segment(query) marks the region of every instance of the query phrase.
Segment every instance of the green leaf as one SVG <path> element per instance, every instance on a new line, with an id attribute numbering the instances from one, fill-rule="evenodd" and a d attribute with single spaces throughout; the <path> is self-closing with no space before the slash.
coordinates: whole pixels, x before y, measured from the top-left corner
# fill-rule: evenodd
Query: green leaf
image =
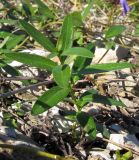
<path id="1" fill-rule="evenodd" d="M 19 42 L 23 40 L 25 36 L 23 35 L 18 35 L 10 33 L 11 32 L 0 31 L 0 38 L 5 39 L 8 37 L 8 39 L 6 43 L 6 48 L 9 49 L 10 49 L 16 46 Z"/>
<path id="2" fill-rule="evenodd" d="M 9 36 L 7 37 L 2 41 L 0 45 L 0 49 L 4 47 L 5 47 L 5 46 L 8 41 L 10 37 Z"/>
<path id="3" fill-rule="evenodd" d="M 90 1 L 87 6 L 88 7 L 84 7 L 86 8 L 82 11 L 82 19 L 85 20 L 85 19 L 89 13 L 91 8 L 92 8 L 94 2 L 92 1 L 94 0 L 90 0 Z"/>
<path id="4" fill-rule="evenodd" d="M 54 80 L 56 81 L 57 85 L 58 85 L 62 88 L 67 88 L 69 86 L 69 82 L 71 74 L 70 67 L 66 65 L 62 66 L 64 67 L 60 66 L 56 66 L 53 70 L 52 72 L 53 74 Z"/>
<path id="5" fill-rule="evenodd" d="M 21 76 L 21 74 L 18 70 L 14 68 L 9 65 L 6 65 L 2 67 L 7 73 L 13 76 Z"/>
<path id="6" fill-rule="evenodd" d="M 7 65 L 5 62 L 0 59 L 0 67 L 3 67 Z"/>
<path id="7" fill-rule="evenodd" d="M 121 157 L 120 150 L 117 150 L 116 153 L 116 158 L 117 160 L 121 160 Z"/>
<path id="8" fill-rule="evenodd" d="M 34 39 L 35 40 L 46 49 L 51 52 L 56 52 L 56 49 L 54 45 L 49 39 L 50 38 L 48 38 L 41 33 L 41 32 L 36 29 L 30 24 L 23 20 L 19 20 L 20 23 L 27 33 L 33 37 Z"/>
<path id="9" fill-rule="evenodd" d="M 111 105 L 110 106 L 112 105 L 126 107 L 126 106 L 122 101 L 118 100 L 105 96 L 104 96 L 97 94 L 98 93 L 94 90 L 90 90 L 88 91 L 87 91 L 81 95 L 80 100 L 78 102 L 81 107 L 85 106 L 86 105 L 91 102 L 99 103 L 107 105 Z"/>
<path id="10" fill-rule="evenodd" d="M 13 25 L 17 24 L 18 21 L 17 20 L 9 19 L 0 19 L 0 23 L 4 23 L 12 25 L 15 24 Z"/>
<path id="11" fill-rule="evenodd" d="M 28 17 L 31 16 L 31 7 L 29 6 L 32 6 L 31 3 L 30 4 L 28 0 L 24 0 L 26 1 L 21 1 L 22 5 L 22 9 L 23 9 L 27 17 L 28 15 Z"/>
<path id="12" fill-rule="evenodd" d="M 69 94 L 70 90 L 69 88 L 64 88 L 64 89 L 58 86 L 56 86 L 47 91 L 41 96 L 38 99 L 35 103 L 33 107 L 31 112 L 33 115 L 37 115 L 40 114 L 54 106 L 65 98 Z"/>
<path id="13" fill-rule="evenodd" d="M 93 58 L 93 53 L 87 49 L 82 47 L 72 47 L 74 48 L 70 48 L 66 50 L 62 53 L 62 56 L 72 56 L 73 55 L 82 57 Z"/>
<path id="14" fill-rule="evenodd" d="M 50 18 L 54 18 L 54 14 L 53 13 L 46 4 L 45 4 L 40 0 L 33 0 L 37 3 L 39 11 L 39 12 L 44 15 Z"/>
<path id="15" fill-rule="evenodd" d="M 73 70 L 78 70 L 78 71 L 86 67 L 91 64 L 92 60 L 92 58 L 81 57 L 77 57 L 75 61 L 74 60 Z M 91 51 L 93 56 L 94 56 L 92 51 L 94 51 L 94 47 L 95 49 L 94 44 L 90 43 L 85 47 Z"/>
<path id="16" fill-rule="evenodd" d="M 96 126 L 97 131 L 101 133 L 102 133 L 103 137 L 109 139 L 110 137 L 110 133 L 105 124 L 101 124 L 97 123 Z"/>
<path id="17" fill-rule="evenodd" d="M 17 35 L 19 36 L 15 35 L 11 35 L 9 39 L 6 44 L 6 48 L 9 49 L 15 48 L 17 44 L 23 40 L 24 38 L 24 36 L 22 35 Z"/>
<path id="18" fill-rule="evenodd" d="M 92 61 L 93 60 L 88 58 L 82 57 L 77 57 L 74 63 L 73 70 L 77 70 L 78 71 L 89 65 Z"/>
<path id="19" fill-rule="evenodd" d="M 84 106 L 88 104 L 88 103 L 93 102 L 93 95 L 98 93 L 97 92 L 96 90 L 89 90 L 87 91 L 81 95 L 77 103 L 78 103 L 78 104 L 82 109 L 83 107 Z"/>
<path id="20" fill-rule="evenodd" d="M 1 60 L 0 61 L 0 67 L 4 69 L 3 70 L 7 73 L 12 76 L 22 76 L 22 74 L 15 68 L 9 65 L 5 62 Z M 22 80 L 22 81 L 25 85 L 29 84 L 29 81 L 27 80 Z"/>
<path id="21" fill-rule="evenodd" d="M 94 94 L 93 97 L 93 102 L 98 103 L 105 104 L 106 105 L 110 105 L 111 106 L 112 105 L 126 107 L 126 106 L 122 101 L 107 97 L 108 96 L 97 95 L 99 94 Z"/>
<path id="22" fill-rule="evenodd" d="M 91 137 L 89 138 L 95 139 L 96 137 L 96 125 L 93 118 L 88 114 L 84 112 L 78 112 L 77 115 L 77 119 L 80 124 L 83 128 L 83 130 L 87 133 L 89 133 L 87 134 Z"/>
<path id="23" fill-rule="evenodd" d="M 133 155 L 131 151 L 126 152 L 124 155 L 123 153 L 122 160 L 131 160 L 133 157 Z"/>
<path id="24" fill-rule="evenodd" d="M 131 160 L 133 157 L 133 155 L 131 151 L 129 151 L 122 155 L 121 154 L 119 150 L 117 150 L 116 153 L 116 159 L 119 160 Z"/>
<path id="25" fill-rule="evenodd" d="M 13 34 L 8 32 L 2 31 L 0 31 L 0 38 L 5 38 L 11 35 Z"/>
<path id="26" fill-rule="evenodd" d="M 5 51 L 5 55 L 10 59 L 18 61 L 27 65 L 29 65 L 33 67 L 36 67 L 41 69 L 45 69 L 51 71 L 57 64 L 49 59 L 41 56 L 32 54 L 19 52 L 15 52 Z"/>
<path id="27" fill-rule="evenodd" d="M 60 36 L 58 40 L 57 46 L 57 50 L 60 51 L 62 51 L 71 47 L 72 46 L 73 38 L 73 23 L 71 14 L 67 15 L 64 19 L 64 21 L 62 27 Z"/>
<path id="28" fill-rule="evenodd" d="M 83 69 L 78 72 L 80 74 L 85 74 L 83 75 L 88 74 L 94 74 L 107 72 L 111 71 L 120 70 L 126 68 L 130 68 L 134 67 L 134 65 L 129 63 L 124 62 L 122 63 L 112 63 L 98 64 L 91 65 Z"/>
<path id="29" fill-rule="evenodd" d="M 9 74 L 13 76 L 21 76 L 20 72 L 14 68 L 7 64 L 2 60 L 0 60 L 0 67 L 1 67 Z"/>
<path id="30" fill-rule="evenodd" d="M 105 48 L 108 50 L 112 49 L 113 50 L 114 50 L 116 45 L 114 41 L 108 41 L 106 42 L 105 43 Z"/>
<path id="31" fill-rule="evenodd" d="M 7 64 L 2 60 L 0 60 L 0 67 L 1 67 L 9 74 L 13 76 L 21 76 L 20 72 L 14 68 Z"/>
<path id="32" fill-rule="evenodd" d="M 83 24 L 81 13 L 82 12 L 76 11 L 72 13 L 71 13 L 73 24 L 73 25 L 77 27 L 81 27 Z"/>
<path id="33" fill-rule="evenodd" d="M 107 30 L 105 34 L 105 38 L 110 38 L 118 36 L 123 33 L 126 29 L 126 27 L 122 25 L 112 25 L 114 26 L 110 26 L 108 30 Z"/>

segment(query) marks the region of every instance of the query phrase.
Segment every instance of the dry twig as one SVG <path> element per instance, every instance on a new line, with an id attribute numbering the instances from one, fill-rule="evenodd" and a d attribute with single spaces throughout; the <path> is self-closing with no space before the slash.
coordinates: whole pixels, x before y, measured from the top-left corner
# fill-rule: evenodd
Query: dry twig
<path id="1" fill-rule="evenodd" d="M 39 82 L 39 83 L 27 86 L 21 88 L 16 90 L 4 93 L 0 94 L 0 98 L 6 98 L 11 96 L 17 93 L 25 92 L 27 90 L 33 89 L 39 86 L 41 86 L 51 84 L 54 82 L 52 81 L 42 81 L 44 82 Z"/>

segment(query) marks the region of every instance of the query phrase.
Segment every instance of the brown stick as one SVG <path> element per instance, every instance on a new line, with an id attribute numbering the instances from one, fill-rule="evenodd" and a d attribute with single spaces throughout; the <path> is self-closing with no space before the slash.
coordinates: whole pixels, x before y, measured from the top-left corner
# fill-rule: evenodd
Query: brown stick
<path id="1" fill-rule="evenodd" d="M 6 98 L 11 96 L 17 93 L 25 92 L 26 90 L 33 89 L 36 87 L 46 85 L 53 83 L 53 81 L 42 81 L 44 82 L 39 82 L 39 83 L 27 86 L 21 88 L 16 90 L 4 93 L 0 94 L 0 98 Z"/>
<path id="2" fill-rule="evenodd" d="M 122 145 L 110 140 L 104 138 L 100 138 L 104 141 L 107 142 L 119 147 L 132 152 L 133 153 L 139 156 L 139 152 L 135 150 L 127 145 Z"/>

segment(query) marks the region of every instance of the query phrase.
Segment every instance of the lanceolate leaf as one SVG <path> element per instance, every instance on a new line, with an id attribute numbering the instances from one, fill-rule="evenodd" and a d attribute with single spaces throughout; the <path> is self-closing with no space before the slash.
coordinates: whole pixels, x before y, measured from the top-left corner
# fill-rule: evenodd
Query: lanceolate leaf
<path id="1" fill-rule="evenodd" d="M 83 94 L 80 98 L 79 102 L 78 102 L 81 107 L 85 106 L 86 105 L 91 102 L 99 103 L 107 105 L 114 105 L 119 106 L 126 107 L 126 106 L 122 101 L 114 99 L 115 98 L 111 98 L 107 96 L 103 96 L 96 93 L 96 91 L 92 90 L 90 90 L 84 93 Z"/>
<path id="2" fill-rule="evenodd" d="M 75 27 L 81 27 L 83 24 L 81 13 L 81 12 L 76 11 L 72 13 L 71 13 L 73 24 Z"/>
<path id="3" fill-rule="evenodd" d="M 45 69 L 51 71 L 57 64 L 51 60 L 41 56 L 37 55 L 35 55 L 27 53 L 15 52 L 9 52 L 11 51 L 5 53 L 5 55 L 10 59 L 18 61 L 25 64 L 29 65 L 33 67 L 36 67 L 41 69 Z"/>
<path id="4" fill-rule="evenodd" d="M 6 44 L 6 48 L 8 49 L 12 49 L 12 48 L 16 47 L 16 45 L 24 39 L 24 36 L 23 35 L 19 36 L 20 35 L 16 36 L 18 35 L 14 36 L 16 35 L 11 35 L 9 39 Z"/>
<path id="5" fill-rule="evenodd" d="M 16 45 L 24 39 L 24 35 L 17 35 L 7 32 L 2 31 L 1 33 L 0 31 L 0 38 L 3 38 L 5 40 L 1 43 L 0 48 L 3 48 L 1 47 L 6 46 L 5 48 L 10 49 L 16 47 Z M 2 46 L 2 43 L 5 41 L 4 45 Z"/>
<path id="6" fill-rule="evenodd" d="M 13 76 L 17 76 L 21 75 L 19 71 L 18 71 L 14 68 L 4 62 L 5 61 L 0 60 L 0 67 L 1 67 L 9 74 Z"/>
<path id="7" fill-rule="evenodd" d="M 50 40 L 48 40 L 50 39 L 45 36 L 39 31 L 30 24 L 23 20 L 19 20 L 20 23 L 27 33 L 35 39 L 33 40 L 35 40 L 46 49 L 51 52 L 56 52 L 56 49 L 54 45 Z"/>
<path id="8" fill-rule="evenodd" d="M 70 14 L 66 16 L 64 20 L 63 25 L 62 27 L 60 36 L 58 40 L 57 47 L 58 51 L 62 51 L 71 47 L 72 46 L 73 36 L 73 24 L 72 17 Z"/>
<path id="9" fill-rule="evenodd" d="M 74 70 L 78 70 L 78 71 L 86 67 L 91 64 L 92 60 L 92 58 L 81 57 L 77 57 L 75 61 L 74 62 L 73 68 Z M 94 56 L 94 53 L 93 55 L 95 48 L 95 47 L 93 43 L 88 43 L 90 44 L 87 44 L 86 48 L 92 52 L 92 56 Z"/>
<path id="10" fill-rule="evenodd" d="M 137 24 L 135 28 L 134 35 L 135 36 L 139 36 L 139 24 Z"/>
<path id="11" fill-rule="evenodd" d="M 15 68 L 7 64 L 6 66 L 2 67 L 5 71 L 7 73 L 12 76 L 23 76 L 22 73 L 19 72 L 18 69 Z M 20 80 L 22 81 L 24 85 L 26 85 L 30 84 L 29 80 Z"/>
<path id="12" fill-rule="evenodd" d="M 107 31 L 105 35 L 106 38 L 111 38 L 119 35 L 125 31 L 126 29 L 126 27 L 122 25 L 114 25 L 110 27 Z"/>
<path id="13" fill-rule="evenodd" d="M 84 112 L 80 112 L 78 113 L 77 114 L 77 119 L 80 124 L 83 128 L 83 130 L 87 133 L 89 133 L 87 134 L 91 137 L 89 138 L 95 139 L 96 137 L 96 125 L 93 118 L 88 114 Z"/>
<path id="14" fill-rule="evenodd" d="M 87 6 L 82 12 L 82 19 L 85 20 L 85 19 L 89 13 L 91 8 L 92 8 L 93 4 L 93 2 L 95 1 L 91 0 L 90 1 Z"/>
<path id="15" fill-rule="evenodd" d="M 35 0 L 36 4 L 37 3 L 40 13 L 41 13 L 46 16 L 50 18 L 54 18 L 54 14 L 53 13 L 48 7 L 49 6 L 45 6 L 47 5 L 45 4 L 40 0 Z"/>
<path id="16" fill-rule="evenodd" d="M 111 71 L 120 70 L 126 68 L 130 68 L 134 66 L 133 64 L 128 63 L 124 62 L 126 63 L 111 63 L 99 64 L 91 65 L 87 67 L 86 68 L 79 71 L 79 74 L 93 74 L 107 72 Z"/>
<path id="17" fill-rule="evenodd" d="M 14 25 L 12 24 L 17 25 L 17 22 L 19 21 L 12 19 L 0 19 L 0 23 L 7 23 L 12 25 Z"/>
<path id="18" fill-rule="evenodd" d="M 56 81 L 57 85 L 58 85 L 63 88 L 67 88 L 69 86 L 69 82 L 71 74 L 70 67 L 66 65 L 65 66 L 61 67 L 63 66 L 57 66 L 53 69 L 52 73 L 53 71 L 54 80 Z"/>
<path id="19" fill-rule="evenodd" d="M 6 71 L 5 72 L 12 76 L 22 76 L 22 74 L 15 68 L 9 65 L 5 62 L 2 60 L 0 60 L 0 68 L 4 68 L 2 69 Z M 22 80 L 22 81 L 25 85 L 28 84 L 29 84 L 28 81 L 29 80 Z"/>
<path id="20" fill-rule="evenodd" d="M 82 57 L 93 58 L 93 53 L 89 50 L 85 48 L 81 47 L 72 47 L 74 48 L 70 48 L 64 51 L 62 54 L 63 56 L 67 55 L 65 56 L 69 56 L 73 55 Z"/>
<path id="21" fill-rule="evenodd" d="M 64 89 L 60 87 L 56 86 L 47 91 L 40 97 L 38 99 L 34 105 L 31 113 L 34 115 L 37 115 L 44 112 L 45 111 L 56 105 L 56 104 L 64 99 L 69 94 L 70 90 L 69 88 L 64 88 Z"/>

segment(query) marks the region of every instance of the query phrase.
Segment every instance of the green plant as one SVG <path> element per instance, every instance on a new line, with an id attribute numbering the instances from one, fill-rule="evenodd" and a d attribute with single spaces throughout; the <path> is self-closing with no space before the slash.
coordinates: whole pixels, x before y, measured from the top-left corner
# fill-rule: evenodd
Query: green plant
<path id="1" fill-rule="evenodd" d="M 83 131 L 79 134 L 87 133 L 91 139 L 95 140 L 97 131 L 101 131 L 104 137 L 108 137 L 109 135 L 107 129 L 103 126 L 96 124 L 92 116 L 83 111 L 84 107 L 91 102 L 104 104 L 109 106 L 113 105 L 121 107 L 126 107 L 124 103 L 116 99 L 100 94 L 97 90 L 89 89 L 83 92 L 79 93 L 76 87 L 79 81 L 85 81 L 88 75 L 95 75 L 104 73 L 133 67 L 134 65 L 125 62 L 121 63 L 91 64 L 94 56 L 95 44 L 93 40 L 93 35 L 91 40 L 86 40 L 87 34 L 84 29 L 84 24 L 94 2 L 95 2 L 98 9 L 103 7 L 108 17 L 108 21 L 105 25 L 100 37 L 105 46 L 108 50 L 114 48 L 117 42 L 116 39 L 121 40 L 121 46 L 125 46 L 122 40 L 122 34 L 129 30 L 121 23 L 115 24 L 114 20 L 118 17 L 119 13 L 116 6 L 114 6 L 110 3 L 103 0 L 87 0 L 88 5 L 81 11 L 75 11 L 66 15 L 63 20 L 58 17 L 56 11 L 51 9 L 40 0 L 29 1 L 29 0 L 21 1 L 22 5 L 12 6 L 7 0 L 1 0 L 4 6 L 2 10 L 6 11 L 6 16 L 0 20 L 2 24 L 8 23 L 15 27 L 13 32 L 0 31 L 0 38 L 1 42 L 0 47 L 0 68 L 3 74 L 3 70 L 12 76 L 21 76 L 22 74 L 15 68 L 10 66 L 9 63 L 15 60 L 29 66 L 38 68 L 49 73 L 53 79 L 53 86 L 38 98 L 32 108 L 31 114 L 35 116 L 48 110 L 62 101 L 68 101 L 73 104 L 75 112 L 72 114 L 65 114 L 66 117 L 74 121 L 72 128 L 73 136 L 76 135 L 76 127 L 81 127 Z M 31 43 L 35 41 L 42 47 L 51 53 L 47 57 L 21 52 L 22 47 L 26 47 L 25 43 Z M 61 31 L 58 30 L 54 32 L 47 37 L 40 32 L 46 27 L 56 23 L 58 26 L 62 23 Z M 128 152 L 122 156 L 117 151 L 117 159 L 129 159 L 132 153 Z M 134 36 L 138 36 L 139 32 L 139 27 L 137 23 L 135 26 Z M 14 117 L 9 114 L 4 114 L 5 118 L 10 120 Z M 18 125 L 15 118 L 11 122 L 14 127 L 18 127 Z M 16 110 L 16 115 L 23 116 L 21 110 Z M 25 85 L 30 84 L 30 81 L 22 80 Z M 55 58 L 59 59 L 57 63 L 50 58 Z M 55 159 L 64 159 L 66 158 L 57 156 Z M 132 13 L 131 16 L 135 16 L 138 21 L 138 16 Z M 21 28 L 19 34 L 17 28 Z M 94 83 L 93 78 L 91 82 Z"/>
<path id="2" fill-rule="evenodd" d="M 122 155 L 121 155 L 119 150 L 117 150 L 116 153 L 116 159 L 119 160 L 131 160 L 133 157 L 133 155 L 131 151 L 129 151 L 125 153 Z"/>
<path id="3" fill-rule="evenodd" d="M 31 111 L 32 115 L 36 115 L 40 114 L 56 105 L 61 101 L 64 101 L 65 98 L 70 98 L 71 96 L 72 101 L 76 106 L 76 113 L 74 116 L 76 123 L 80 124 L 85 132 L 89 134 L 89 135 L 93 140 L 96 136 L 96 125 L 93 119 L 89 114 L 82 111 L 83 107 L 87 104 L 91 102 L 96 102 L 110 105 L 125 106 L 121 101 L 98 94 L 97 91 L 91 90 L 86 91 L 81 95 L 79 96 L 74 89 L 78 80 L 82 79 L 86 75 L 91 74 L 102 73 L 121 69 L 131 67 L 134 65 L 127 63 L 116 63 L 98 64 L 92 65 L 91 63 L 93 56 L 93 54 L 91 50 L 94 46 L 93 42 L 85 46 L 74 46 L 73 44 L 74 38 L 74 34 L 79 27 L 76 22 L 78 21 L 81 25 L 83 23 L 82 20 L 86 14 L 82 15 L 79 11 L 78 14 L 72 13 L 68 14 L 64 19 L 60 35 L 57 41 L 57 45 L 53 44 L 48 37 L 45 37 L 41 32 L 36 29 L 30 24 L 23 20 L 19 20 L 20 24 L 27 33 L 43 47 L 49 51 L 53 55 L 58 56 L 60 64 L 55 63 L 50 59 L 46 57 L 42 57 L 37 55 L 6 50 L 1 50 L 7 58 L 11 60 L 15 60 L 31 66 L 39 68 L 48 71 L 53 75 L 53 79 L 55 83 L 55 85 L 47 91 L 42 94 L 35 103 Z M 111 28 L 106 32 L 106 39 L 119 35 L 126 29 L 121 26 L 115 26 Z"/>

